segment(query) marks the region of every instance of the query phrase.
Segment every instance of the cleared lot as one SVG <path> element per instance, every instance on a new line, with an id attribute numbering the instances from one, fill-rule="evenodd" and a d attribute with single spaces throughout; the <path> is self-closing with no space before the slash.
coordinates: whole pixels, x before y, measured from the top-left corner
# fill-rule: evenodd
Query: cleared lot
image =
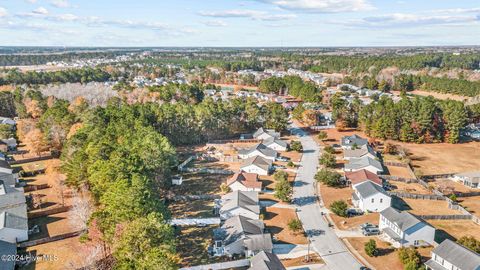
<path id="1" fill-rule="evenodd" d="M 297 218 L 296 214 L 294 209 L 281 208 L 273 207 L 266 207 L 266 213 L 264 218 L 264 222 L 266 226 L 270 231 L 277 241 L 284 243 L 291 244 L 307 244 L 308 242 L 306 238 L 302 232 L 295 233 L 291 231 L 288 227 L 288 222 L 293 219 Z"/>

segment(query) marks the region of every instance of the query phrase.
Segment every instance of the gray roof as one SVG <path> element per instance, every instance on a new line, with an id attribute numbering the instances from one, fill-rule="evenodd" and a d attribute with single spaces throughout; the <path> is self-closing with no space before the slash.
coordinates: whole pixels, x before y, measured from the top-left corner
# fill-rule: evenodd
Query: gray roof
<path id="1" fill-rule="evenodd" d="M 4 241 L 0 241 L 0 256 L 3 255 L 16 255 L 17 253 L 17 247 L 16 243 L 11 243 Z M 0 260 L 0 269 L 5 270 L 13 270 L 15 267 L 15 261 L 13 260 Z"/>
<path id="2" fill-rule="evenodd" d="M 261 156 L 255 156 L 244 160 L 243 165 L 242 163 L 241 168 L 244 167 L 248 166 L 253 164 L 259 167 L 268 171 L 273 162 L 269 159 L 267 159 Z"/>
<path id="3" fill-rule="evenodd" d="M 268 146 L 275 143 L 283 147 L 287 147 L 288 146 L 287 142 L 284 141 L 276 138 L 270 137 L 272 138 L 265 139 L 263 142 L 264 145 Z"/>
<path id="4" fill-rule="evenodd" d="M 262 128 L 264 127 L 260 127 L 258 130 L 253 133 L 253 137 L 256 138 L 265 133 L 271 136 L 271 137 L 278 138 L 280 137 L 280 133 L 273 131 L 275 130 L 268 129 L 266 130 Z"/>
<path id="5" fill-rule="evenodd" d="M 251 259 L 251 267 L 247 270 L 284 270 L 286 269 L 282 264 L 278 257 L 275 254 L 263 251 L 260 252 Z"/>
<path id="6" fill-rule="evenodd" d="M 361 158 L 354 158 L 350 159 L 349 163 L 348 163 L 344 165 L 345 169 L 352 170 L 359 170 L 371 165 L 371 166 L 375 167 L 378 171 L 383 171 L 383 168 L 381 163 L 377 160 L 373 159 L 369 157 L 363 157 Z"/>
<path id="7" fill-rule="evenodd" d="M 226 245 L 227 245 L 236 241 L 248 235 L 262 234 L 264 230 L 264 223 L 260 220 L 255 220 L 251 219 L 241 216 L 235 216 L 226 220 L 219 230 L 216 231 L 215 240 L 224 240 Z"/>
<path id="8" fill-rule="evenodd" d="M 22 217 L 8 212 L 3 212 L 1 213 L 0 214 L 0 229 L 5 228 L 10 228 L 22 230 L 28 230 L 28 223 L 27 218 Z"/>
<path id="9" fill-rule="evenodd" d="M 0 159 L 0 168 L 4 168 L 12 170 L 10 169 L 12 169 L 9 163 L 6 161 L 2 159 Z"/>
<path id="10" fill-rule="evenodd" d="M 265 234 L 248 235 L 244 241 L 244 244 L 247 249 L 253 251 L 272 251 L 273 247 L 272 239 L 271 238 L 271 234 L 267 233 Z"/>
<path id="11" fill-rule="evenodd" d="M 5 183 L 4 181 L 0 180 L 0 210 L 4 211 L 4 210 L 12 208 L 26 203 L 26 199 L 22 188 L 15 188 Z"/>
<path id="12" fill-rule="evenodd" d="M 380 213 L 383 216 L 388 220 L 396 225 L 403 231 L 405 231 L 419 223 L 424 223 L 424 222 L 410 213 L 406 211 L 401 211 L 401 212 L 391 207 L 388 207 Z"/>
<path id="13" fill-rule="evenodd" d="M 473 172 L 468 172 L 456 174 L 456 176 L 464 178 L 468 178 L 472 183 L 479 183 L 480 181 L 480 171 L 471 171 Z"/>
<path id="14" fill-rule="evenodd" d="M 387 192 L 381 187 L 376 184 L 375 184 L 370 181 L 366 181 L 358 185 L 354 188 L 360 195 L 363 199 L 365 199 L 375 195 L 379 193 L 389 196 Z"/>
<path id="15" fill-rule="evenodd" d="M 361 137 L 355 134 L 350 136 L 345 136 L 341 138 L 341 145 L 344 146 L 350 146 L 356 145 L 360 147 L 364 145 L 368 144 L 368 140 Z"/>
<path id="16" fill-rule="evenodd" d="M 237 191 L 232 192 L 222 196 L 222 204 L 221 211 L 227 211 L 234 208 L 239 207 L 246 209 L 257 214 L 260 214 L 260 209 L 258 196 L 258 192 L 250 191 L 241 191 L 237 190 Z"/>
<path id="17" fill-rule="evenodd" d="M 278 154 L 278 152 L 270 148 L 262 143 L 258 144 L 246 149 L 242 149 L 237 152 L 242 155 L 247 155 L 252 153 L 257 150 L 266 156 L 272 157 L 276 157 Z"/>
<path id="18" fill-rule="evenodd" d="M 476 270 L 480 269 L 480 254 L 476 253 L 471 250 L 448 239 L 446 239 L 438 246 L 431 252 L 452 264 L 459 269 L 464 270 Z M 432 259 L 428 262 L 435 260 Z"/>
<path id="19" fill-rule="evenodd" d="M 372 147 L 368 145 L 367 146 L 362 148 L 356 149 L 348 149 L 344 150 L 344 157 L 357 158 L 359 158 L 369 153 L 374 156 L 376 156 L 376 154 Z"/>

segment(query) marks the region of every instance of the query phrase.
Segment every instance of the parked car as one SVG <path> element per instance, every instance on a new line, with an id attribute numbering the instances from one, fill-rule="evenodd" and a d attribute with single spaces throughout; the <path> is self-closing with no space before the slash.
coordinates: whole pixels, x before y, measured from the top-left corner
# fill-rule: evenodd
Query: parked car
<path id="1" fill-rule="evenodd" d="M 290 160 L 290 158 L 286 157 L 284 157 L 280 156 L 276 158 L 277 161 L 281 161 L 286 162 Z"/>
<path id="2" fill-rule="evenodd" d="M 350 216 L 355 216 L 362 215 L 363 213 L 363 211 L 359 209 L 353 208 L 349 208 L 351 209 L 347 209 L 347 216 L 352 217 Z"/>
<path id="3" fill-rule="evenodd" d="M 377 228 L 371 227 L 373 228 L 364 228 L 366 229 L 362 230 L 362 234 L 366 236 L 377 235 L 381 234 L 380 233 L 380 230 Z"/>
<path id="4" fill-rule="evenodd" d="M 274 165 L 273 167 L 276 169 L 286 169 L 286 167 L 282 165 Z"/>
<path id="5" fill-rule="evenodd" d="M 370 223 L 365 223 L 360 225 L 360 229 L 365 230 L 363 229 L 370 228 L 375 228 L 379 227 L 375 225 Z"/>

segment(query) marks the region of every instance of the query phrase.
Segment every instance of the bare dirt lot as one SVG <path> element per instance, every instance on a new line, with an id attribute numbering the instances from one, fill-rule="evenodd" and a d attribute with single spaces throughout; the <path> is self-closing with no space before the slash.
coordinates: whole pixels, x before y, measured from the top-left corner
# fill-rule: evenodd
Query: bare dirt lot
<path id="1" fill-rule="evenodd" d="M 399 145 L 406 149 L 412 162 L 414 169 L 424 175 L 428 175 L 454 173 L 464 172 L 477 170 L 479 168 L 480 152 L 480 142 L 473 142 L 458 144 L 449 144 L 445 143 L 433 144 L 408 144 L 395 142 L 395 144 Z"/>
<path id="2" fill-rule="evenodd" d="M 279 242 L 291 244 L 306 244 L 308 243 L 306 238 L 302 232 L 295 233 L 291 231 L 288 227 L 288 222 L 293 219 L 297 219 L 297 216 L 294 209 L 281 208 L 273 207 L 266 207 L 266 213 L 264 219 L 265 224 L 272 234 Z"/>
<path id="3" fill-rule="evenodd" d="M 354 249 L 358 251 L 362 257 L 368 261 L 375 269 L 380 270 L 400 270 L 404 269 L 403 265 L 398 257 L 398 253 L 389 243 L 381 241 L 377 238 L 373 237 L 363 237 L 361 238 L 347 238 L 348 242 L 352 245 Z M 376 257 L 370 257 L 365 253 L 364 246 L 370 239 L 374 239 L 376 243 L 379 250 L 379 255 Z M 422 261 L 426 261 L 430 255 L 431 247 L 427 248 L 419 248 L 417 249 L 422 256 Z"/>
<path id="4" fill-rule="evenodd" d="M 361 224 L 367 223 L 374 224 L 378 225 L 379 221 L 379 213 L 367 213 L 363 215 L 347 218 L 340 217 L 336 215 L 332 214 L 330 215 L 332 219 L 336 225 L 338 229 L 343 230 L 351 230 L 358 229 Z"/>

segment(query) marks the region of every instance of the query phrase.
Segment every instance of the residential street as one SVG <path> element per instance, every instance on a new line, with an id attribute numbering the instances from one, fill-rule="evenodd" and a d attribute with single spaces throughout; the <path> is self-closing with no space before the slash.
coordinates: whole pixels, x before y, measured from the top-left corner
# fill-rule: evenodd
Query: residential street
<path id="1" fill-rule="evenodd" d="M 314 140 L 301 129 L 292 126 L 291 130 L 294 134 L 298 135 L 303 147 L 304 152 L 300 163 L 301 165 L 296 176 L 293 195 L 294 201 L 297 207 L 298 215 L 303 224 L 303 226 L 311 241 L 312 247 L 324 260 L 329 269 L 334 270 L 358 269 L 362 266 L 348 250 L 342 241 L 338 238 L 333 229 L 328 227 L 328 223 L 321 214 L 321 209 L 319 205 L 316 201 L 316 192 L 314 182 L 314 176 L 317 170 L 319 154 L 320 149 Z"/>

